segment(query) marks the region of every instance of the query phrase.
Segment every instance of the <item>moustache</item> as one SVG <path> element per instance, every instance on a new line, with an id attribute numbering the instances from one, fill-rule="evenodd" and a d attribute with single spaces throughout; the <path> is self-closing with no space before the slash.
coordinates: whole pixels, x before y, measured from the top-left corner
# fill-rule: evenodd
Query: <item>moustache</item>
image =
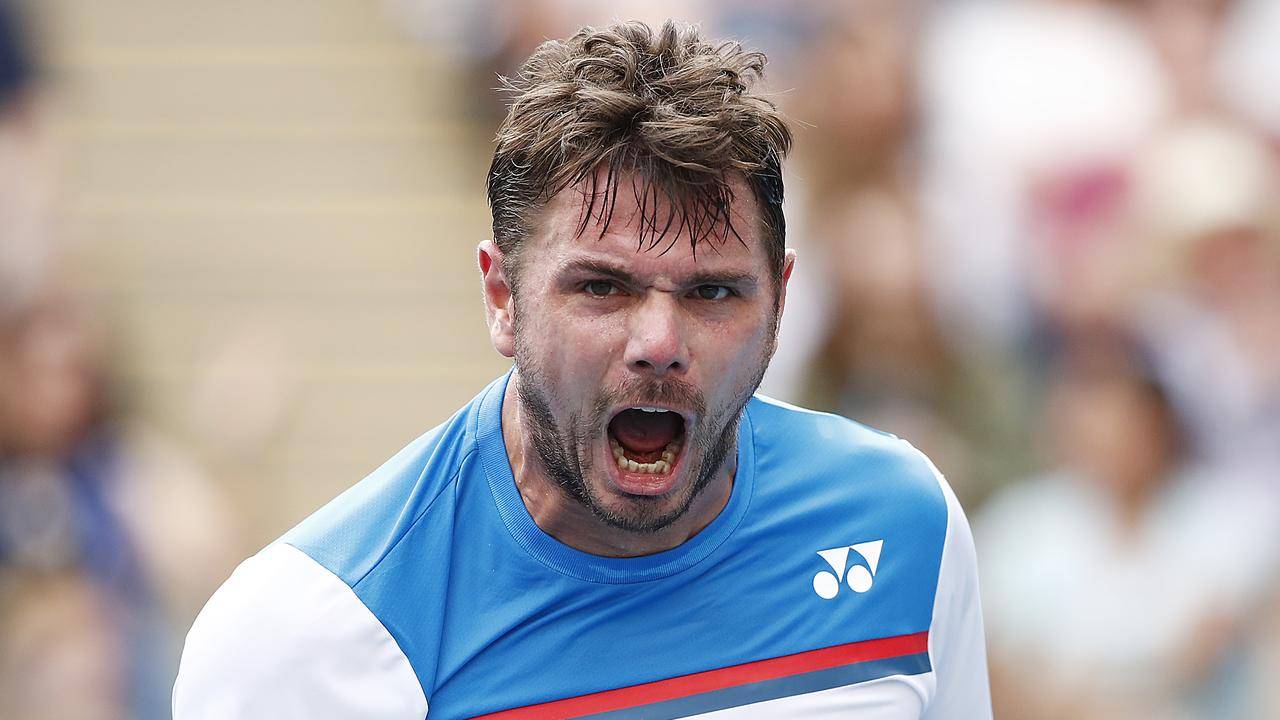
<path id="1" fill-rule="evenodd" d="M 623 405 L 663 405 L 690 410 L 702 417 L 706 412 L 706 403 L 704 395 L 696 386 L 679 379 L 630 378 L 602 394 L 597 407 L 597 414 L 602 415 L 611 407 Z"/>

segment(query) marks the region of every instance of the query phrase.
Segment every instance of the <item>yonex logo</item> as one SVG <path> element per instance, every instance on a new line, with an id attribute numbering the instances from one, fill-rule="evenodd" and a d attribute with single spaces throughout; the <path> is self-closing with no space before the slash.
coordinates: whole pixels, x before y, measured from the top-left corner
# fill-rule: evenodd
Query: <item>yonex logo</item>
<path id="1" fill-rule="evenodd" d="M 826 600 L 834 599 L 839 592 L 842 580 L 856 593 L 866 593 L 873 585 L 884 540 L 876 540 L 819 551 L 816 553 L 825 560 L 834 572 L 820 571 L 813 577 L 813 589 L 818 596 Z M 850 549 L 866 560 L 867 565 L 858 564 L 848 567 L 848 556 Z"/>

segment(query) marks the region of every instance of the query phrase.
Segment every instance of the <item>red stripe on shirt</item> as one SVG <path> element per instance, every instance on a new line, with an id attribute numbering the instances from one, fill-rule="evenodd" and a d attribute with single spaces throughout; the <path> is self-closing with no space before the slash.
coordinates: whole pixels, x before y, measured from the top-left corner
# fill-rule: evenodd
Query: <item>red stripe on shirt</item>
<path id="1" fill-rule="evenodd" d="M 716 690 L 869 661 L 927 652 L 929 635 L 926 631 L 913 634 L 851 643 L 691 674 L 683 676 L 487 714 L 473 720 L 555 720 L 640 706 L 699 694 Z"/>

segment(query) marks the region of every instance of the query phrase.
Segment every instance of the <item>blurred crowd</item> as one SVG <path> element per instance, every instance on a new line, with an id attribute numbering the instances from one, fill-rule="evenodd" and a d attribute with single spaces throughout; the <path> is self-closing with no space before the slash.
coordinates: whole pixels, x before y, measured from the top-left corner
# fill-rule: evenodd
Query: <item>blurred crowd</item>
<path id="1" fill-rule="evenodd" d="M 480 128 L 494 128 L 503 110 L 495 76 L 509 73 L 543 39 L 616 18 L 696 20 L 713 36 L 734 36 L 770 54 L 769 87 L 795 124 L 798 148 L 787 175 L 789 243 L 800 251 L 778 353 L 763 390 L 785 399 L 842 414 L 903 436 L 935 458 L 967 506 L 978 543 L 996 715 L 1002 718 L 1280 718 L 1280 551 L 1280 82 L 1280 3 L 1269 0 L 765 0 L 589 3 L 584 0 L 388 0 L 388 16 L 461 69 L 466 96 L 442 99 Z M 173 441 L 135 417 L 108 359 L 112 338 L 43 251 L 52 181 L 42 173 L 37 71 L 16 17 L 0 6 L 0 441 L 0 718 L 163 718 L 181 631 L 240 549 L 228 537 L 215 486 Z M 41 702 L 62 690 L 66 704 L 53 714 Z"/>

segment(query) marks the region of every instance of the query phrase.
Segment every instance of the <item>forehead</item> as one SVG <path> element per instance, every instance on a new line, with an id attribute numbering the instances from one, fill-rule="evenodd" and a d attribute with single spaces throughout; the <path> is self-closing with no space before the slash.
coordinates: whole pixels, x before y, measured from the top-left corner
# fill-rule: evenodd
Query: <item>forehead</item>
<path id="1" fill-rule="evenodd" d="M 566 188 L 553 197 L 540 212 L 522 254 L 522 265 L 530 269 L 540 266 L 551 270 L 578 260 L 607 260 L 626 265 L 631 272 L 677 275 L 731 270 L 741 273 L 767 274 L 768 262 L 757 204 L 749 187 L 740 179 L 731 180 L 730 227 L 721 222 L 712 224 L 706 212 L 690 205 L 687 216 L 655 189 L 634 176 L 623 175 L 607 194 L 603 176 L 597 177 L 593 204 L 592 184 L 589 180 Z"/>

